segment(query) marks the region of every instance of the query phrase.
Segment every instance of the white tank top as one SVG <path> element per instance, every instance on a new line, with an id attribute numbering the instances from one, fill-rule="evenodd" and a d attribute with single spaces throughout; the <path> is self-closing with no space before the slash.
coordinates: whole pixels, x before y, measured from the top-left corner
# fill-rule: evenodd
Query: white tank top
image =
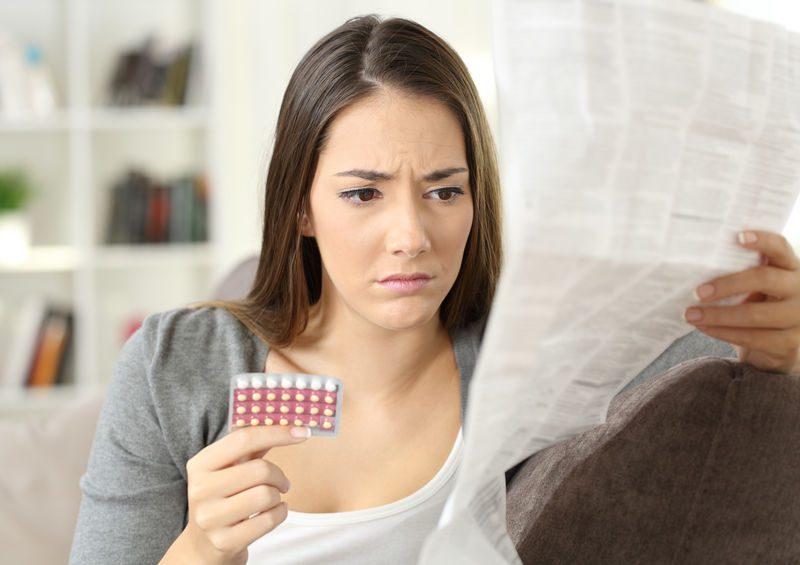
<path id="1" fill-rule="evenodd" d="M 424 541 L 436 527 L 446 500 L 454 485 L 456 470 L 461 460 L 462 450 L 462 429 L 460 428 L 454 445 L 444 464 L 432 479 L 417 491 L 404 498 L 385 505 L 353 511 L 329 513 L 307 513 L 290 511 L 284 522 L 248 546 L 248 565 L 301 565 L 314 564 L 337 565 L 416 564 Z"/>

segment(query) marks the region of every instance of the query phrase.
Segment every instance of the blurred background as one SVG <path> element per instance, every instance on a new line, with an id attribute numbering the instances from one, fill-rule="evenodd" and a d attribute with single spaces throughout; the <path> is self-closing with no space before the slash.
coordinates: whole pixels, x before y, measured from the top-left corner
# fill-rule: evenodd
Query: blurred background
<path id="1" fill-rule="evenodd" d="M 322 36 L 352 16 L 368 13 L 413 18 L 440 35 L 456 49 L 472 72 L 496 135 L 497 113 L 494 85 L 489 0 L 430 1 L 260 0 L 0 0 L 0 419 L 44 412 L 87 389 L 108 383 L 118 351 L 147 314 L 208 298 L 224 275 L 240 261 L 259 252 L 264 183 L 279 106 L 291 73 L 304 53 Z M 800 29 L 800 4 L 795 0 L 716 0 L 717 6 Z M 784 234 L 800 247 L 800 207 L 796 207 Z"/>

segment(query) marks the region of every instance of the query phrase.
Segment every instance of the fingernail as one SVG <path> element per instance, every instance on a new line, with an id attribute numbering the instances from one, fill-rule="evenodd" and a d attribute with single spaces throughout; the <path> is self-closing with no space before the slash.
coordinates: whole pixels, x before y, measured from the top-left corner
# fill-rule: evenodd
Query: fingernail
<path id="1" fill-rule="evenodd" d="M 285 493 L 289 491 L 291 487 L 291 482 L 287 480 L 287 486 L 285 491 L 283 492 Z"/>
<path id="2" fill-rule="evenodd" d="M 702 315 L 699 309 L 694 308 L 690 308 L 685 311 L 685 319 L 688 321 L 695 321 L 701 319 Z"/>
<path id="3" fill-rule="evenodd" d="M 710 297 L 714 292 L 714 286 L 711 284 L 703 284 L 695 290 L 694 294 L 696 299 L 700 300 L 704 298 Z"/>
<path id="4" fill-rule="evenodd" d="M 306 438 L 310 437 L 311 433 L 311 429 L 309 427 L 302 426 L 298 427 L 292 427 L 290 430 L 290 435 L 296 438 Z"/>
<path id="5" fill-rule="evenodd" d="M 747 231 L 743 231 L 738 234 L 739 243 L 746 244 L 753 243 L 757 241 L 757 237 L 755 233 Z"/>

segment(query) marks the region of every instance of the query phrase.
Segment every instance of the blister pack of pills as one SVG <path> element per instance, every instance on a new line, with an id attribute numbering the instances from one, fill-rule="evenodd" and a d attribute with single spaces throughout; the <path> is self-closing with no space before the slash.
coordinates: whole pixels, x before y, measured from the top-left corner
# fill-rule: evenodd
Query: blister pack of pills
<path id="1" fill-rule="evenodd" d="M 253 425 L 309 426 L 312 436 L 336 436 L 339 430 L 343 385 L 340 379 L 328 376 L 297 373 L 241 373 L 231 378 L 230 385 L 229 416 L 229 430 Z"/>

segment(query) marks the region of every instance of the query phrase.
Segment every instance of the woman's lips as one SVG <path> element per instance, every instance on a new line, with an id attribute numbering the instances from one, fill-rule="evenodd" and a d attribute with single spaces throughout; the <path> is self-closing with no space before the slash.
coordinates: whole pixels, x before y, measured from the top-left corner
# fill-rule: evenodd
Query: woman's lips
<path id="1" fill-rule="evenodd" d="M 430 282 L 431 278 L 419 277 L 421 278 L 407 279 L 409 280 L 393 279 L 384 280 L 377 283 L 383 286 L 394 291 L 407 294 L 416 292 L 420 290 Z"/>

